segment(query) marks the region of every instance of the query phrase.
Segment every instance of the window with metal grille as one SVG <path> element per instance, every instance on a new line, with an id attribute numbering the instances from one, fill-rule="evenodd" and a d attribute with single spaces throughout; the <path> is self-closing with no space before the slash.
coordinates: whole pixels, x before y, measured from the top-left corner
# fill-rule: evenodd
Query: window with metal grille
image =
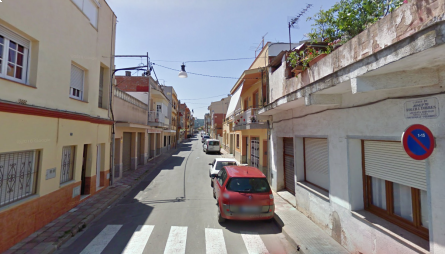
<path id="1" fill-rule="evenodd" d="M 30 42 L 26 39 L 6 28 L 0 25 L 0 77 L 8 79 L 22 83 L 26 83 L 27 77 L 28 56 L 28 52 L 30 47 Z"/>
<path id="2" fill-rule="evenodd" d="M 63 147 L 62 151 L 61 172 L 60 184 L 62 184 L 69 181 L 73 179 L 74 161 L 74 153 L 75 149 L 74 146 L 65 146 L 67 147 Z"/>
<path id="3" fill-rule="evenodd" d="M 98 107 L 101 108 L 105 108 L 103 104 L 103 95 L 104 79 L 104 68 L 102 67 L 100 67 L 100 75 L 99 86 L 99 90 Z"/>
<path id="4" fill-rule="evenodd" d="M 70 97 L 81 100 L 83 100 L 84 80 L 84 71 L 78 67 L 72 64 L 71 67 L 70 89 Z"/>
<path id="5" fill-rule="evenodd" d="M 34 194 L 36 193 L 36 181 L 38 170 L 38 151 L 23 151 L 19 152 L 7 153 L 0 154 L 0 206 L 6 205 Z"/>

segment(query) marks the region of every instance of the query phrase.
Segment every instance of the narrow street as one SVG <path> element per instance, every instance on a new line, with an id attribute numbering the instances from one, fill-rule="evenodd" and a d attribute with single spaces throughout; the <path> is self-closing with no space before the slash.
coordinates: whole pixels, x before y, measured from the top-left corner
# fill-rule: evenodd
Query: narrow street
<path id="1" fill-rule="evenodd" d="M 81 233 L 66 243 L 57 253 L 230 253 L 296 253 L 295 249 L 289 244 L 282 233 L 281 228 L 273 221 L 255 221 L 251 222 L 235 221 L 229 221 L 220 225 L 217 221 L 216 213 L 217 209 L 215 200 L 212 196 L 212 190 L 208 173 L 208 164 L 221 155 L 212 154 L 206 155 L 202 150 L 202 144 L 198 138 L 194 138 L 189 142 L 183 143 L 176 153 L 150 174 L 126 196 L 111 207 Z"/>

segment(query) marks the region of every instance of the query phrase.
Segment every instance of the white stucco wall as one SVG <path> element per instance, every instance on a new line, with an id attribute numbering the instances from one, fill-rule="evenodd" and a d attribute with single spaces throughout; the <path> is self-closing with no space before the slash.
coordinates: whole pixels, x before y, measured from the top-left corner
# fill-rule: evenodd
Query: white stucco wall
<path id="1" fill-rule="evenodd" d="M 445 95 L 439 93 L 444 93 L 445 79 L 439 78 L 439 83 L 429 87 L 382 90 L 366 93 L 352 94 L 348 92 L 341 95 L 342 101 L 341 105 L 335 106 L 301 106 L 274 115 L 271 136 L 272 145 L 270 153 L 272 174 L 272 189 L 279 190 L 283 188 L 283 150 L 282 145 L 283 137 L 293 137 L 295 153 L 295 174 L 298 182 L 304 181 L 304 175 L 301 171 L 303 137 L 317 137 L 324 136 L 328 138 L 329 152 L 330 191 L 327 197 L 319 196 L 316 191 L 308 190 L 304 185 L 296 184 L 296 198 L 297 208 L 309 217 L 330 235 L 334 234 L 333 225 L 338 214 L 339 221 L 334 223 L 341 226 L 341 237 L 336 239 L 349 250 L 355 253 L 413 253 L 414 251 L 398 241 L 353 215 L 352 211 L 358 211 L 363 210 L 363 192 L 360 139 L 398 141 L 406 128 L 411 125 L 419 123 L 428 126 L 435 136 L 437 144 L 434 153 L 427 161 L 428 198 L 430 202 L 429 212 L 430 230 L 430 252 L 435 253 L 445 253 L 445 216 L 443 212 L 445 208 L 444 192 L 445 172 L 443 168 L 445 164 L 445 130 L 444 125 L 445 115 L 441 113 L 437 119 L 405 119 L 404 103 L 412 99 L 407 96 L 420 95 L 426 95 L 422 98 L 436 97 L 439 102 L 439 112 L 444 112 L 445 108 Z M 444 77 L 445 73 L 444 69 L 438 69 L 438 73 L 440 77 Z M 358 107 L 353 106 L 361 105 L 375 102 L 375 104 Z M 392 97 L 401 97 L 398 99 L 383 99 Z M 321 113 L 316 113 L 327 109 Z"/>

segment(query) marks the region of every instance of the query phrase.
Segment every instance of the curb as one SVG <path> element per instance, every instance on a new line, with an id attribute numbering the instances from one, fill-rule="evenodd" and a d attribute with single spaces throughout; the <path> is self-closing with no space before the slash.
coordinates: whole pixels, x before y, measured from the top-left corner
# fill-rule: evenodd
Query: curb
<path id="1" fill-rule="evenodd" d="M 58 241 L 52 244 L 53 247 L 41 251 L 40 253 L 45 254 L 49 254 L 53 253 L 58 250 L 61 246 L 77 234 L 87 227 L 88 224 L 96 218 L 111 205 L 117 200 L 125 196 L 142 181 L 152 172 L 163 162 L 169 157 L 165 157 L 164 159 L 154 162 L 150 169 L 147 169 L 145 173 L 141 174 L 129 187 L 121 193 L 110 198 L 108 202 L 102 207 L 96 210 L 89 215 L 70 230 L 69 233 L 66 233 L 59 238 Z M 168 151 L 172 153 L 178 150 L 178 148 Z M 106 188 L 116 187 L 114 186 L 110 186 Z"/>

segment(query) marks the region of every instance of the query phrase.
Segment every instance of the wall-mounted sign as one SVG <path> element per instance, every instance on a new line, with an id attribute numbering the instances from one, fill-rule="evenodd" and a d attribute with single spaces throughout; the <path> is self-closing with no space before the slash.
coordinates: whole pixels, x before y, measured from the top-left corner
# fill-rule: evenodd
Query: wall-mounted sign
<path id="1" fill-rule="evenodd" d="M 50 168 L 52 169 L 47 169 L 46 172 L 45 179 L 48 180 L 56 177 L 56 168 Z"/>
<path id="2" fill-rule="evenodd" d="M 435 143 L 434 137 L 432 133 L 428 128 L 423 125 L 415 124 L 408 127 L 402 135 L 401 141 L 406 152 L 410 157 L 416 160 L 424 160 L 428 158 L 434 151 Z"/>
<path id="3" fill-rule="evenodd" d="M 438 117 L 439 115 L 439 104 L 438 99 L 434 97 L 429 97 L 431 98 L 426 98 L 407 101 L 405 103 L 405 118 L 410 119 L 433 119 Z"/>

